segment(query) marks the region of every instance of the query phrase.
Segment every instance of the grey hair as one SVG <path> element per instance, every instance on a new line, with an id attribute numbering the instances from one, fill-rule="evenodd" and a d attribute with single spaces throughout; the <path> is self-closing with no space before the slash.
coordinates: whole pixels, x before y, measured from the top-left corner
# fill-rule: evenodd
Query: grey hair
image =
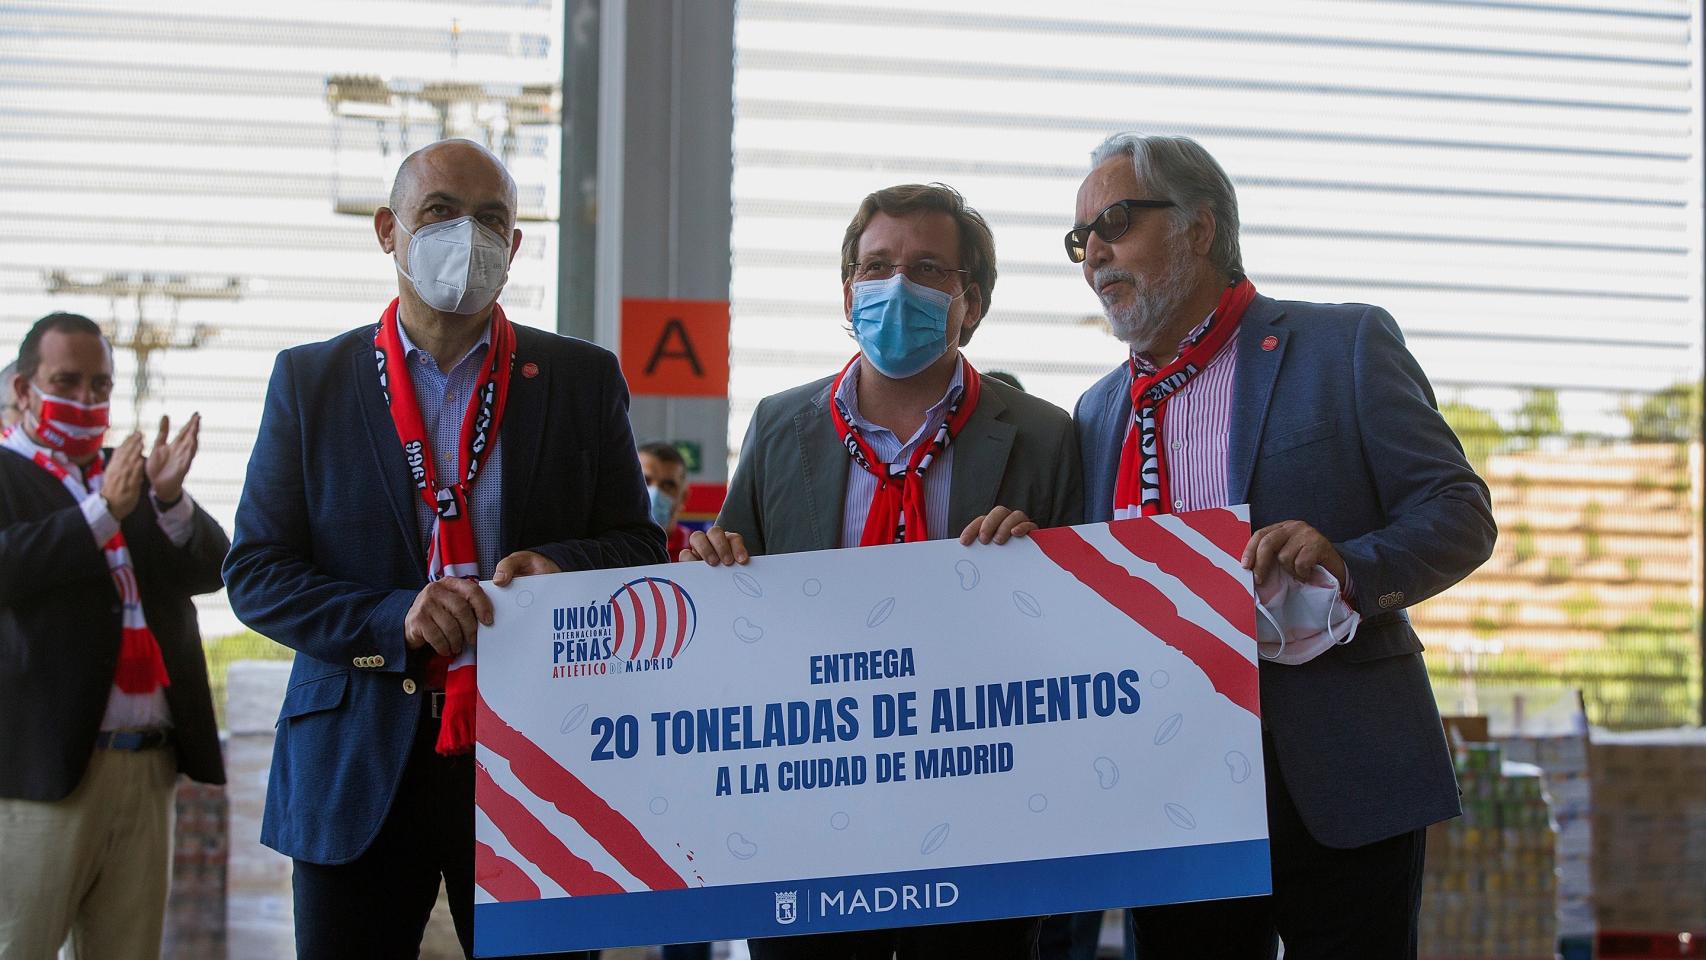
<path id="1" fill-rule="evenodd" d="M 1171 200 L 1177 205 L 1170 212 L 1177 227 L 1188 226 L 1201 210 L 1206 209 L 1214 216 L 1215 234 L 1208 255 L 1213 265 L 1230 278 L 1244 275 L 1239 238 L 1239 220 L 1236 194 L 1232 182 L 1218 162 L 1196 140 L 1181 136 L 1146 135 L 1128 132 L 1111 135 L 1091 152 L 1092 170 L 1115 157 L 1130 156 L 1138 181 L 1147 187 L 1155 198 Z"/>

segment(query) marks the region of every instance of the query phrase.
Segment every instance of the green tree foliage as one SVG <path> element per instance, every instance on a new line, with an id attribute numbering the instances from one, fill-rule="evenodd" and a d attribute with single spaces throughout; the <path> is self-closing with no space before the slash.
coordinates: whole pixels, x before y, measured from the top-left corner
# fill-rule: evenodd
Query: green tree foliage
<path id="1" fill-rule="evenodd" d="M 1528 388 L 1523 391 L 1522 399 L 1513 417 L 1512 434 L 1526 441 L 1523 447 L 1533 449 L 1541 438 L 1562 435 L 1564 431 L 1557 390 L 1547 388 Z"/>
<path id="2" fill-rule="evenodd" d="M 1626 404 L 1623 413 L 1629 424 L 1633 441 L 1639 443 L 1672 443 L 1685 444 L 1699 437 L 1702 419 L 1702 386 L 1700 382 L 1673 384 L 1639 401 Z"/>
<path id="3" fill-rule="evenodd" d="M 1502 450 L 1506 441 L 1506 431 L 1489 410 L 1453 400 L 1440 406 L 1440 412 L 1462 444 L 1471 466 L 1479 473 L 1484 473 L 1488 458 L 1494 453 Z"/>

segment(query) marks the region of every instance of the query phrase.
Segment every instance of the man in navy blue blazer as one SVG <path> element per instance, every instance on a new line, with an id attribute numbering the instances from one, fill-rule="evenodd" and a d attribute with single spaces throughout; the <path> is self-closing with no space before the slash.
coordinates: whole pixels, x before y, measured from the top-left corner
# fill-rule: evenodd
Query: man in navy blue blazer
<path id="1" fill-rule="evenodd" d="M 415 957 L 442 877 L 463 949 L 472 955 L 474 768 L 472 755 L 439 752 L 446 663 L 459 656 L 491 616 L 490 602 L 466 576 L 490 577 L 499 587 L 526 575 L 664 562 L 664 535 L 652 522 L 627 416 L 628 393 L 614 356 L 588 343 L 510 324 L 495 303 L 520 240 L 514 182 L 495 156 L 476 143 L 452 140 L 429 145 L 403 161 L 389 202 L 373 219 L 380 249 L 395 260 L 400 297 L 373 321 L 326 342 L 286 350 L 276 361 L 224 571 L 233 608 L 248 626 L 298 652 L 280 716 L 262 831 L 263 843 L 291 857 L 299 957 Z"/>
<path id="2" fill-rule="evenodd" d="M 1113 136 L 1094 152 L 1065 245 L 1101 301 L 1114 334 L 1130 346 L 1133 356 L 1083 394 L 1075 413 L 1084 465 L 1088 521 L 1109 520 L 1119 509 L 1163 512 L 1249 503 L 1254 534 L 1242 556 L 1259 585 L 1277 577 L 1306 578 L 1320 566 L 1332 575 L 1363 620 L 1351 640 L 1297 666 L 1263 661 L 1260 672 L 1274 896 L 1133 911 L 1143 960 L 1273 957 L 1279 937 L 1288 960 L 1415 957 L 1425 826 L 1460 813 L 1452 766 L 1415 633 L 1404 609 L 1446 589 L 1486 561 L 1496 537 L 1487 488 L 1471 469 L 1391 316 L 1376 306 L 1275 301 L 1250 290 L 1239 252 L 1237 199 L 1227 174 L 1202 147 L 1187 138 L 1127 135 Z M 1133 382 L 1141 376 L 1139 414 L 1134 418 Z"/>

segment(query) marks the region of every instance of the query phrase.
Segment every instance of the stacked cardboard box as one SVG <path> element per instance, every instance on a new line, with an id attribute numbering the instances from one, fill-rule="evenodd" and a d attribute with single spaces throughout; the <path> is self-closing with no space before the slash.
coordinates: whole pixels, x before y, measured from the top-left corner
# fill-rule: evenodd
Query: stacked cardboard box
<path id="1" fill-rule="evenodd" d="M 1595 931 L 1595 912 L 1593 894 L 1593 813 L 1588 741 L 1585 732 L 1564 735 L 1533 737 L 1514 737 L 1499 740 L 1505 756 L 1509 760 L 1534 764 L 1542 769 L 1542 778 L 1557 829 L 1556 850 L 1558 894 L 1557 927 L 1560 937 L 1591 937 Z"/>
<path id="2" fill-rule="evenodd" d="M 1429 828 L 1421 928 L 1421 956 L 1428 958 L 1523 958 L 1527 960 L 1551 960 L 1556 948 L 1555 834 L 1538 766 L 1504 761 L 1497 743 L 1462 744 L 1457 752 L 1458 774 L 1463 794 L 1464 816 Z"/>
<path id="3" fill-rule="evenodd" d="M 1706 930 L 1706 728 L 1594 734 L 1591 754 L 1594 806 L 1594 874 L 1599 928 L 1604 931 L 1672 932 Z"/>
<path id="4" fill-rule="evenodd" d="M 227 871 L 229 854 L 228 803 L 224 787 L 180 780 L 176 793 L 175 833 L 173 847 L 173 863 L 162 954 L 169 958 L 203 958 L 225 956 Z"/>

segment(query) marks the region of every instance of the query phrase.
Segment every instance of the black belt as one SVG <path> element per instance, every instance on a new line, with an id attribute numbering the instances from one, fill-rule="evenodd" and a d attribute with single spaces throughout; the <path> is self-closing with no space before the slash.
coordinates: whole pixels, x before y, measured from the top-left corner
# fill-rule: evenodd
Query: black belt
<path id="1" fill-rule="evenodd" d="M 100 731 L 95 741 L 96 748 L 136 752 L 164 747 L 171 743 L 172 737 L 169 727 L 139 730 Z"/>

